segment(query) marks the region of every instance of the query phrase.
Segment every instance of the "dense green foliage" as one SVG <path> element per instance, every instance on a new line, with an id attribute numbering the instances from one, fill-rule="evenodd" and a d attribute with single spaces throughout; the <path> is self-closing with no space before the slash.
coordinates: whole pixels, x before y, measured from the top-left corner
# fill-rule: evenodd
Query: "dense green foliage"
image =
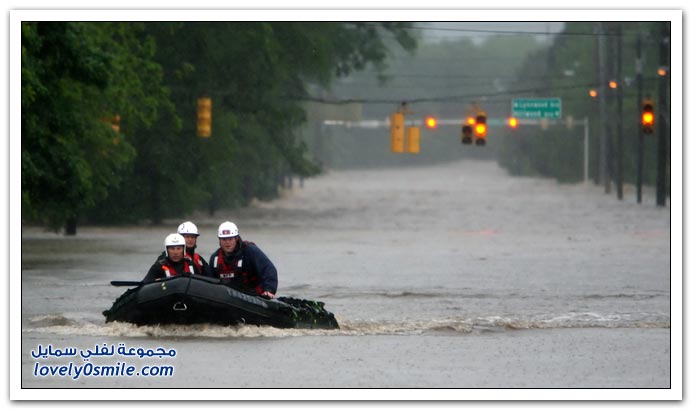
<path id="1" fill-rule="evenodd" d="M 107 23 L 98 26 L 82 23 L 59 24 L 23 23 L 22 28 L 22 197 L 23 217 L 56 227 L 76 218 L 106 198 L 111 190 L 123 183 L 123 171 L 136 154 L 128 138 L 113 131 L 109 119 L 118 114 L 129 119 L 133 129 L 145 126 L 155 118 L 157 111 L 165 101 L 165 96 L 160 88 L 149 86 L 159 83 L 161 76 L 160 68 L 149 60 L 153 54 L 151 44 L 141 44 L 124 25 Z"/>
<path id="2" fill-rule="evenodd" d="M 212 211 L 248 203 L 253 198 L 272 198 L 285 175 L 314 175 L 320 168 L 306 156 L 306 148 L 295 133 L 306 117 L 300 101 L 310 84 L 328 85 L 334 78 L 365 68 L 368 62 L 382 68 L 389 51 L 382 34 L 393 35 L 397 43 L 407 49 L 415 48 L 415 39 L 406 33 L 406 23 L 263 23 L 259 22 L 191 23 L 172 22 L 150 23 L 95 23 L 45 22 L 22 24 L 22 219 L 57 227 L 74 220 L 116 223 L 148 220 L 156 223 L 169 216 L 180 216 L 202 207 Z M 196 138 L 196 103 L 199 96 L 210 96 L 213 102 L 212 138 Z M 109 120 L 117 115 L 122 119 L 119 133 L 112 130 Z"/>

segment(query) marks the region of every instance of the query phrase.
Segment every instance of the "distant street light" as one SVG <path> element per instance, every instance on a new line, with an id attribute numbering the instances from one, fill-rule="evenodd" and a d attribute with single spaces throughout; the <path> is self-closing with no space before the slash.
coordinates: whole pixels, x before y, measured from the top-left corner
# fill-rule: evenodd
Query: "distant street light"
<path id="1" fill-rule="evenodd" d="M 437 119 L 433 116 L 428 116 L 427 118 L 426 116 L 425 123 L 426 127 L 430 129 L 434 129 L 437 128 Z"/>

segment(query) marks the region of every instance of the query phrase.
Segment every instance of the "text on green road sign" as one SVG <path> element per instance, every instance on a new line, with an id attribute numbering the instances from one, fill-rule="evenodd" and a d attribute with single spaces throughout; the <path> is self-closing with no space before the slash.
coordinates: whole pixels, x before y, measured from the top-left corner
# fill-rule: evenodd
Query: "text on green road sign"
<path id="1" fill-rule="evenodd" d="M 532 99 L 512 99 L 512 115 L 517 118 L 523 118 L 527 119 L 536 118 L 558 119 L 561 118 L 561 98 L 536 98 Z"/>

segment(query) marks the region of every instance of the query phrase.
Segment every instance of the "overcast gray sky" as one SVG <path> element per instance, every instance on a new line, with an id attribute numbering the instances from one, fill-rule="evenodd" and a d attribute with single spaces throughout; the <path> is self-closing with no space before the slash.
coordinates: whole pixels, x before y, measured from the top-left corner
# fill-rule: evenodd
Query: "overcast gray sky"
<path id="1" fill-rule="evenodd" d="M 425 39 L 429 41 L 436 41 L 460 37 L 472 37 L 480 42 L 489 36 L 502 35 L 521 35 L 521 33 L 548 33 L 547 35 L 536 35 L 539 40 L 547 40 L 551 37 L 549 33 L 554 33 L 559 32 L 564 28 L 564 22 L 424 22 L 415 25 L 428 28 L 424 32 Z"/>

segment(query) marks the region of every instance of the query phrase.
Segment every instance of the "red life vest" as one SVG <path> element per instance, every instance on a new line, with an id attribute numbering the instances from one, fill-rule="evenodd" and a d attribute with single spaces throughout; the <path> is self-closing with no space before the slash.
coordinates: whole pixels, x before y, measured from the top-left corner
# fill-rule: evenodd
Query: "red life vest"
<path id="1" fill-rule="evenodd" d="M 213 262 L 214 266 L 212 267 L 218 275 L 221 280 L 232 281 L 241 284 L 245 287 L 253 289 L 259 293 L 263 293 L 257 276 L 249 273 L 246 267 L 243 267 L 243 258 L 238 259 L 236 258 L 232 260 L 227 264 L 224 259 L 223 252 L 220 248 Z"/>
<path id="2" fill-rule="evenodd" d="M 170 277 L 180 275 L 170 264 L 170 262 L 167 258 L 163 264 L 162 262 L 162 268 L 166 276 L 166 277 Z M 185 257 L 183 260 L 184 272 L 194 274 L 194 268 L 190 266 L 189 259 Z"/>
<path id="3" fill-rule="evenodd" d="M 202 264 L 200 260 L 200 256 L 198 253 L 194 253 L 192 256 L 192 261 L 194 264 L 199 275 L 203 273 L 203 269 Z M 189 254 L 186 255 L 189 257 Z"/>

